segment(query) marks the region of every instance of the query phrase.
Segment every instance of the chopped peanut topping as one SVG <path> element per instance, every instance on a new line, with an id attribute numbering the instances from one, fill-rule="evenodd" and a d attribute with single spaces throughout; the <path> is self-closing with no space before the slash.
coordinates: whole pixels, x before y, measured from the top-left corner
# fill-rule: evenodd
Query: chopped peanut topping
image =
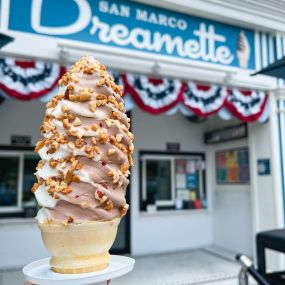
<path id="1" fill-rule="evenodd" d="M 79 162 L 76 166 L 75 170 L 79 170 L 82 169 L 83 165 L 80 163 Z"/>
<path id="2" fill-rule="evenodd" d="M 102 94 L 100 94 L 96 96 L 96 99 L 99 100 L 107 100 L 107 96 Z"/>
<path id="3" fill-rule="evenodd" d="M 75 146 L 74 142 L 70 141 L 68 144 L 68 147 L 72 150 L 76 149 L 75 148 Z"/>
<path id="4" fill-rule="evenodd" d="M 64 119 L 63 122 L 63 127 L 66 129 L 70 129 L 71 126 L 68 119 Z"/>
<path id="5" fill-rule="evenodd" d="M 109 210 L 113 209 L 113 202 L 110 200 L 109 199 L 106 203 L 104 208 L 107 210 Z"/>
<path id="6" fill-rule="evenodd" d="M 116 150 L 115 152 L 115 149 L 108 149 L 108 155 L 112 155 L 115 154 Z"/>
<path id="7" fill-rule="evenodd" d="M 125 163 L 121 165 L 120 170 L 121 170 L 123 174 L 127 172 L 128 172 L 129 166 L 127 163 Z"/>
<path id="8" fill-rule="evenodd" d="M 130 205 L 126 204 L 125 205 L 120 207 L 119 209 L 120 211 L 121 217 L 125 216 L 129 208 L 129 206 Z"/>
<path id="9" fill-rule="evenodd" d="M 121 118 L 121 116 L 119 112 L 115 111 L 113 111 L 112 114 L 114 118 L 115 119 L 120 120 Z"/>
<path id="10" fill-rule="evenodd" d="M 132 151 L 134 150 L 134 146 L 132 142 L 129 146 L 129 150 Z"/>
<path id="11" fill-rule="evenodd" d="M 84 92 L 80 92 L 80 96 L 79 98 L 80 102 L 84 102 L 89 101 L 91 97 L 91 93 L 88 91 L 82 91 Z"/>
<path id="12" fill-rule="evenodd" d="M 68 112 L 69 110 L 67 106 L 66 105 L 62 105 L 61 107 L 61 111 L 64 113 Z"/>
<path id="13" fill-rule="evenodd" d="M 41 160 L 40 160 L 37 165 L 36 170 L 42 169 L 44 165 L 44 162 Z"/>
<path id="14" fill-rule="evenodd" d="M 74 126 L 80 126 L 81 124 L 81 120 L 77 117 L 76 117 L 73 123 Z"/>
<path id="15" fill-rule="evenodd" d="M 56 168 L 58 162 L 56 160 L 52 159 L 51 159 L 49 163 L 49 164 L 51 168 Z"/>
<path id="16" fill-rule="evenodd" d="M 89 109 L 91 112 L 95 112 L 97 104 L 96 101 L 91 101 L 89 104 Z"/>
<path id="17" fill-rule="evenodd" d="M 72 181 L 73 171 L 69 169 L 69 171 L 68 169 L 65 177 L 65 182 L 67 185 L 71 183 Z"/>
<path id="18" fill-rule="evenodd" d="M 100 150 L 98 146 L 94 146 L 93 148 L 95 153 L 98 154 L 100 153 Z"/>
<path id="19" fill-rule="evenodd" d="M 96 141 L 95 137 L 92 137 L 91 142 L 92 140 L 93 145 L 97 145 L 97 141 Z"/>
<path id="20" fill-rule="evenodd" d="M 106 105 L 107 101 L 108 100 L 97 100 L 96 103 L 97 107 L 103 106 Z"/>
<path id="21" fill-rule="evenodd" d="M 107 137 L 104 133 L 100 131 L 99 134 L 99 142 L 103 144 L 107 142 L 108 138 Z"/>
<path id="22" fill-rule="evenodd" d="M 39 143 L 38 141 L 35 147 L 35 152 L 39 152 L 40 149 L 45 145 L 45 141 L 44 140 L 40 140 Z"/>
<path id="23" fill-rule="evenodd" d="M 39 186 L 39 184 L 38 183 L 34 183 L 33 188 L 32 186 L 31 192 L 35 193 Z"/>
<path id="24" fill-rule="evenodd" d="M 116 145 L 117 143 L 117 141 L 115 137 L 114 136 L 110 136 L 109 140 L 111 144 Z"/>
<path id="25" fill-rule="evenodd" d="M 118 109 L 121 111 L 124 111 L 124 103 L 122 102 L 121 101 L 118 105 Z"/>
<path id="26" fill-rule="evenodd" d="M 94 123 L 91 127 L 92 130 L 96 132 L 98 130 L 98 126 Z"/>
<path id="27" fill-rule="evenodd" d="M 72 190 L 68 187 L 64 189 L 61 191 L 61 193 L 66 194 L 70 193 L 71 191 Z"/>
<path id="28" fill-rule="evenodd" d="M 112 123 L 112 121 L 108 119 L 106 120 L 105 121 L 105 122 L 107 126 L 107 127 L 111 127 Z"/>
<path id="29" fill-rule="evenodd" d="M 88 145 L 86 146 L 85 146 L 84 150 L 86 154 L 87 154 L 89 158 L 93 158 L 94 156 L 94 148 Z"/>
<path id="30" fill-rule="evenodd" d="M 102 204 L 106 202 L 108 198 L 106 197 L 108 196 L 103 195 L 103 197 L 99 200 L 100 204 Z"/>
<path id="31" fill-rule="evenodd" d="M 80 138 L 78 138 L 77 140 L 76 138 L 75 145 L 77 148 L 81 148 L 85 143 L 84 139 Z"/>
<path id="32" fill-rule="evenodd" d="M 123 135 L 121 134 L 117 134 L 116 137 L 117 142 L 121 142 L 121 141 L 123 137 Z"/>
<path id="33" fill-rule="evenodd" d="M 128 154 L 128 157 L 129 163 L 132 167 L 133 165 L 133 160 L 131 154 Z"/>
<path id="34" fill-rule="evenodd" d="M 76 176 L 73 176 L 73 180 L 71 181 L 78 183 L 80 182 L 80 177 L 78 175 L 74 175 Z"/>
<path id="35" fill-rule="evenodd" d="M 69 95 L 70 102 L 71 101 L 76 101 L 76 96 L 74 95 Z"/>
<path id="36" fill-rule="evenodd" d="M 116 104 L 117 102 L 116 98 L 113 96 L 109 96 L 108 98 L 108 102 L 113 103 L 111 104 Z"/>

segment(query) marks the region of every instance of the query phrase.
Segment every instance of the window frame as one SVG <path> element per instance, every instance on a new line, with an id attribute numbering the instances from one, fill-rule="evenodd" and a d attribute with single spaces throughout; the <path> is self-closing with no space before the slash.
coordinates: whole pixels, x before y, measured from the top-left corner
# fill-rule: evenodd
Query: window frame
<path id="1" fill-rule="evenodd" d="M 143 193 L 143 198 L 145 201 L 147 197 L 146 180 L 146 162 L 148 159 L 151 160 L 166 160 L 170 161 L 171 165 L 170 163 L 171 169 L 170 168 L 171 176 L 171 199 L 169 200 L 157 200 L 156 203 L 157 206 L 171 206 L 175 204 L 175 183 L 174 174 L 175 176 L 174 170 L 175 172 L 174 165 L 174 157 L 169 157 L 161 155 L 162 156 L 156 155 L 152 155 L 154 156 L 148 155 L 146 155 L 142 157 L 142 183 L 143 187 L 142 189 Z"/>
<path id="2" fill-rule="evenodd" d="M 21 213 L 24 211 L 22 197 L 23 199 L 23 192 L 24 164 L 24 159 L 25 155 L 33 155 L 37 156 L 37 155 L 33 150 L 33 148 L 20 150 L 22 149 L 9 149 L 7 150 L 0 148 L 0 157 L 17 157 L 19 158 L 18 173 L 17 194 L 17 205 L 15 206 L 0 206 L 0 214 L 7 214 L 11 213 L 12 214 Z"/>
<path id="3" fill-rule="evenodd" d="M 171 160 L 172 168 L 171 174 L 172 176 L 171 182 L 172 186 L 172 190 L 174 203 L 172 204 L 166 205 L 166 202 L 164 205 L 156 202 L 157 210 L 167 210 L 171 209 L 175 210 L 176 189 L 175 180 L 176 179 L 175 174 L 175 160 L 180 158 L 183 159 L 189 159 L 198 160 L 205 163 L 205 168 L 199 171 L 199 185 L 201 185 L 199 188 L 199 193 L 204 195 L 207 201 L 208 197 L 206 179 L 206 154 L 203 152 L 197 152 L 169 151 L 139 150 L 139 186 L 140 190 L 139 203 L 139 208 L 142 213 L 146 211 L 145 207 L 146 195 L 147 191 L 146 190 L 146 161 L 145 157 L 156 158 L 163 160 L 167 159 Z M 197 209 L 186 209 L 189 211 L 194 211 Z"/>

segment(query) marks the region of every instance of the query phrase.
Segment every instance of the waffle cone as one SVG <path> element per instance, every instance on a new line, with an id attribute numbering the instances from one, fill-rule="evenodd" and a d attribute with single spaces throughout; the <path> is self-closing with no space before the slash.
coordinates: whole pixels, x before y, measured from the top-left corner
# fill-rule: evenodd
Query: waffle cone
<path id="1" fill-rule="evenodd" d="M 51 269 L 56 272 L 69 274 L 76 273 L 84 273 L 97 271 L 106 268 L 110 259 L 109 249 L 110 249 L 115 239 L 117 233 L 117 229 L 120 219 L 118 218 L 111 221 L 102 221 L 88 222 L 80 224 L 68 224 L 66 225 L 52 222 L 40 224 L 39 225 L 44 243 L 46 247 L 52 256 L 50 263 Z"/>

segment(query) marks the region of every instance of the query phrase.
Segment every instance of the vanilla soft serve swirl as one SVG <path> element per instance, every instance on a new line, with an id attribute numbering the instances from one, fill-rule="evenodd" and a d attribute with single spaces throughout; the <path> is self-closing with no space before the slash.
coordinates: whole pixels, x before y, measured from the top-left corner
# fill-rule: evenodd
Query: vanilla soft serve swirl
<path id="1" fill-rule="evenodd" d="M 81 223 L 86 221 L 109 220 L 125 215 L 128 209 L 125 199 L 125 193 L 128 182 L 129 168 L 132 164 L 133 136 L 129 131 L 130 126 L 129 119 L 126 115 L 121 88 L 115 84 L 106 71 L 105 67 L 91 57 L 83 57 L 63 76 L 59 83 L 59 93 L 48 103 L 44 120 L 40 130 L 44 138 L 36 144 L 36 150 L 41 157 L 36 174 L 38 181 L 32 189 L 41 208 L 37 216 L 39 222 L 53 221 L 67 223 Z"/>

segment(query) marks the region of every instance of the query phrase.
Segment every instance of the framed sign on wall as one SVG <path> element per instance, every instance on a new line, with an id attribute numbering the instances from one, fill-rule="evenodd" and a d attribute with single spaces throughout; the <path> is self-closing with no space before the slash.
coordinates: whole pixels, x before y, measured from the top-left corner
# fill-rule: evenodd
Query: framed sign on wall
<path id="1" fill-rule="evenodd" d="M 215 163 L 216 173 L 216 184 L 249 184 L 250 180 L 249 165 L 249 155 L 247 146 L 242 148 L 238 148 L 226 150 L 221 150 L 216 152 L 216 159 Z"/>

